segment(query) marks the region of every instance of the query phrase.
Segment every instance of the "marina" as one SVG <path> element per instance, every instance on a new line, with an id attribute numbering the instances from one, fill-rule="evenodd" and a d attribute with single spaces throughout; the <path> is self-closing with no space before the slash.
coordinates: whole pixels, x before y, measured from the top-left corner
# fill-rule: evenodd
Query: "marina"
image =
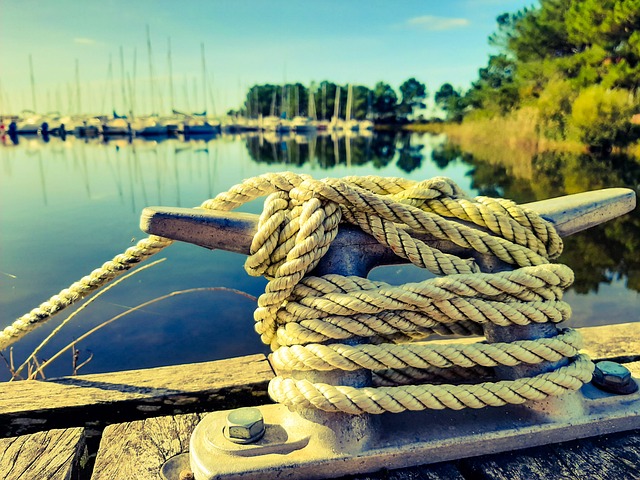
<path id="1" fill-rule="evenodd" d="M 0 410 L 6 421 L 7 478 L 28 478 L 33 475 L 78 475 L 82 478 L 158 478 L 170 458 L 188 451 L 189 438 L 205 412 L 269 404 L 266 386 L 277 370 L 266 357 L 262 347 L 254 336 L 242 332 L 250 327 L 252 302 L 225 290 L 208 299 L 202 296 L 196 306 L 187 301 L 172 307 L 170 316 L 177 319 L 179 328 L 188 327 L 189 350 L 165 344 L 154 358 L 148 346 L 141 350 L 142 357 L 136 357 L 126 344 L 129 336 L 138 346 L 150 332 L 141 321 L 152 320 L 155 336 L 164 331 L 178 343 L 182 340 L 171 325 L 145 307 L 136 323 L 123 323 L 114 343 L 114 330 L 105 327 L 108 342 L 95 335 L 85 351 L 82 341 L 77 353 L 90 352 L 95 356 L 83 369 L 110 372 L 120 360 L 122 373 L 96 373 L 56 379 L 55 372 L 68 370 L 68 365 L 51 366 L 46 381 L 7 383 L 4 397 L 12 400 Z M 56 170 L 42 163 L 42 150 L 54 152 L 61 147 L 70 149 L 58 159 L 72 168 L 58 172 L 66 177 L 77 169 L 85 181 L 77 185 L 88 199 L 101 199 L 104 186 L 126 208 L 133 224 L 142 207 L 155 203 L 182 206 L 196 205 L 195 195 L 214 195 L 189 189 L 194 177 L 214 194 L 222 180 L 220 168 L 228 175 L 232 164 L 241 168 L 240 175 L 247 175 L 249 163 L 230 162 L 224 157 L 241 153 L 259 168 L 268 165 L 275 170 L 283 165 L 312 172 L 323 170 L 353 172 L 372 165 L 421 179 L 421 168 L 432 168 L 445 139 L 436 137 L 305 137 L 302 141 L 294 135 L 280 136 L 274 145 L 261 134 L 228 136 L 222 135 L 205 143 L 172 139 L 159 143 L 141 139 L 85 142 L 81 139 L 54 139 L 46 144 L 40 136 L 2 148 L 13 156 L 2 156 L 12 175 L 25 166 L 15 160 L 41 166 L 42 195 L 38 203 L 47 211 L 62 200 L 54 196 L 47 181 Z M 553 448 L 561 458 L 577 454 L 585 458 L 598 458 L 612 441 L 621 459 L 637 456 L 635 432 L 604 437 L 496 456 L 482 457 L 496 451 L 481 445 L 466 451 L 474 453 L 474 459 L 464 460 L 460 450 L 448 448 L 445 455 L 429 453 L 430 463 L 441 459 L 440 463 L 382 473 L 406 479 L 417 473 L 463 479 L 472 472 L 490 471 L 492 475 L 517 476 L 517 466 L 527 466 L 521 477 L 527 479 L 532 467 L 543 475 L 564 467 L 546 459 L 545 448 Z M 586 350 L 594 359 L 619 362 L 637 376 L 638 338 L 634 292 L 627 306 L 619 301 L 618 312 L 596 320 L 609 326 L 580 328 L 586 339 Z M 156 289 L 161 277 L 179 280 L 181 270 L 186 267 L 189 286 L 211 285 L 210 281 L 198 284 L 198 268 L 210 280 L 213 254 L 222 259 L 228 254 L 199 249 L 191 260 L 188 245 L 175 245 L 178 261 L 164 275 L 150 277 L 124 292 L 129 300 L 112 299 L 74 329 L 79 332 L 99 323 L 98 317 L 109 315 L 108 310 L 133 301 L 148 288 Z M 225 276 L 224 288 L 236 288 L 257 296 L 263 282 L 236 284 L 243 277 L 231 272 L 242 268 L 238 261 L 224 265 L 218 259 L 215 276 Z M 418 273 L 405 267 L 375 274 L 373 278 L 405 281 Z M 445 167 L 446 174 L 464 183 L 469 166 L 459 161 Z M 188 183 L 167 189 L 168 173 L 181 171 Z M 102 175 L 89 169 L 106 168 L 112 181 L 96 183 L 89 180 Z M 28 451 L 40 458 L 43 451 L 59 459 L 55 462 L 30 461 Z M 413 171 L 402 170 L 409 152 L 420 159 Z M 604 478 L 628 466 L 609 462 L 603 472 Z M 211 319 L 210 312 L 221 299 L 217 295 L 224 295 L 225 309 Z M 201 329 L 203 358 L 194 339 L 194 327 Z M 113 232 L 100 241 L 111 245 L 122 232 Z M 123 219 L 115 212 L 117 219 L 102 226 L 110 230 Z M 39 391 L 48 406 L 39 405 L 32 387 Z M 48 332 L 48 326 L 30 336 L 36 341 Z M 568 433 L 555 442 L 590 434 Z M 590 301 L 589 315 L 596 317 L 596 302 Z M 610 419 L 600 431 L 615 432 Z M 220 331 L 218 344 L 206 331 Z M 100 345 L 122 349 L 100 353 Z M 586 310 L 573 300 L 579 318 Z M 126 451 L 128 462 L 112 461 Z M 63 403 L 52 405 L 46 398 L 60 398 Z M 633 428 L 634 414 L 630 415 L 625 428 Z M 135 364 L 144 366 L 142 370 L 126 371 Z M 180 355 L 173 360 L 168 355 L 172 350 Z M 16 400 L 20 398 L 29 399 L 28 406 Z M 54 244 L 50 240 L 47 252 L 49 257 Z M 50 291 L 50 281 L 45 281 L 45 290 Z M 621 322 L 610 326 L 611 317 Z M 92 235 L 96 236 L 96 225 L 91 225 Z M 202 319 L 194 321 L 199 309 Z M 248 211 L 260 211 L 259 204 Z M 604 298 L 608 312 L 612 305 Z M 81 273 L 87 266 L 78 264 Z"/>

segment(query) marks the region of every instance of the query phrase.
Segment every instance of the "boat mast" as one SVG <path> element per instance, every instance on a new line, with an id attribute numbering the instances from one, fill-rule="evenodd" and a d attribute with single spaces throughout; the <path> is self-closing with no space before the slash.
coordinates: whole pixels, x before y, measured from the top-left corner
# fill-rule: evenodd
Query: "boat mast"
<path id="1" fill-rule="evenodd" d="M 347 98 L 347 102 L 345 115 L 345 119 L 347 122 L 351 120 L 352 100 L 353 93 L 352 86 L 350 83 L 348 86 Z"/>
<path id="2" fill-rule="evenodd" d="M 34 74 L 32 58 L 32 54 L 29 54 L 29 57 L 30 79 L 32 94 L 32 103 L 33 111 L 37 113 L 36 100 L 35 81 Z"/>
<path id="3" fill-rule="evenodd" d="M 272 102 L 271 101 L 270 115 L 271 117 L 275 116 L 276 102 L 277 92 L 277 88 L 274 87 L 273 89 Z"/>
<path id="4" fill-rule="evenodd" d="M 124 60 L 123 48 L 121 44 L 120 49 L 120 55 L 121 77 L 121 84 L 122 104 L 122 108 L 126 111 L 127 104 L 126 87 Z M 115 103 L 114 108 L 115 110 Z"/>
<path id="5" fill-rule="evenodd" d="M 79 78 L 79 63 L 78 59 L 75 59 L 75 63 L 76 85 L 76 92 L 77 106 L 76 104 L 78 114 L 82 114 L 81 103 L 80 81 Z"/>
<path id="6" fill-rule="evenodd" d="M 137 102 L 137 48 L 134 46 L 133 65 L 132 80 L 128 77 L 129 86 L 130 109 L 129 107 L 130 116 L 133 120 L 134 113 L 137 109 L 136 100 Z"/>
<path id="7" fill-rule="evenodd" d="M 322 84 L 322 119 L 326 121 L 326 117 L 327 97 L 327 86 L 326 82 Z"/>
<path id="8" fill-rule="evenodd" d="M 171 44 L 171 40 L 168 36 L 168 57 L 169 79 L 170 101 L 171 107 L 170 109 L 172 113 L 175 106 L 174 90 L 173 79 L 172 59 Z"/>
<path id="9" fill-rule="evenodd" d="M 308 109 L 307 113 L 308 117 L 314 120 L 317 120 L 317 118 L 315 106 L 315 100 L 313 91 L 309 88 L 308 101 Z"/>
<path id="10" fill-rule="evenodd" d="M 337 121 L 339 119 L 340 107 L 340 93 L 341 87 L 337 85 L 336 90 L 336 95 L 334 105 L 334 117 Z"/>
<path id="11" fill-rule="evenodd" d="M 287 113 L 285 109 L 285 98 L 286 86 L 284 85 L 282 86 L 281 99 L 281 105 L 280 114 L 282 118 L 283 112 L 286 118 Z"/>
<path id="12" fill-rule="evenodd" d="M 116 107 L 114 82 L 113 69 L 112 55 L 110 53 L 109 58 L 109 69 L 108 74 L 110 86 L 111 94 L 112 111 L 115 111 Z"/>
<path id="13" fill-rule="evenodd" d="M 149 72 L 150 80 L 149 78 L 150 88 L 150 99 L 151 115 L 154 115 L 156 112 L 155 98 L 154 85 L 154 77 L 152 57 L 152 48 L 150 38 L 150 31 L 148 23 L 146 26 L 147 40 L 148 57 L 149 65 Z"/>
<path id="14" fill-rule="evenodd" d="M 204 44 L 205 43 L 201 42 L 201 51 L 202 83 L 203 101 L 204 111 L 205 117 L 207 113 L 207 109 L 206 80 L 206 74 L 205 53 L 205 49 Z"/>
<path id="15" fill-rule="evenodd" d="M 214 80 L 212 74 L 212 77 L 208 83 L 209 103 L 210 101 L 209 105 L 211 105 L 211 114 L 216 117 L 216 107 L 215 98 L 213 93 L 212 84 Z"/>

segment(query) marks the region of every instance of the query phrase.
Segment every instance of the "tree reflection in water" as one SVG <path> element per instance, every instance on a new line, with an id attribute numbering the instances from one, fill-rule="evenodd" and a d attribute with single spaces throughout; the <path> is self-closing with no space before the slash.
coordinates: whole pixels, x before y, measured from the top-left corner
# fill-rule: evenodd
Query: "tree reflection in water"
<path id="1" fill-rule="evenodd" d="M 308 162 L 316 165 L 323 169 L 330 169 L 339 165 L 355 166 L 369 164 L 378 170 L 393 163 L 404 172 L 409 173 L 420 167 L 424 159 L 423 149 L 425 145 L 413 144 L 411 135 L 403 132 L 383 132 L 373 135 L 320 135 L 316 136 L 264 134 L 246 137 L 246 145 L 250 156 L 256 163 L 277 164 L 300 166 Z"/>
<path id="2" fill-rule="evenodd" d="M 541 152 L 530 155 L 530 165 L 517 171 L 530 171 L 530 175 L 515 175 L 511 165 L 501 165 L 481 154 L 476 156 L 451 143 L 446 143 L 432 152 L 433 161 L 442 168 L 454 161 L 463 161 L 471 165 L 472 186 L 482 195 L 504 197 L 522 203 L 603 188 L 624 187 L 640 192 L 640 162 L 626 155 L 616 154 L 601 156 L 585 153 L 557 152 Z M 640 293 L 640 211 L 637 207 L 633 212 L 577 235 L 566 238 L 564 252 L 558 261 L 569 265 L 575 272 L 576 278 L 573 288 L 577 293 L 597 292 L 600 283 L 610 283 L 615 280 L 626 279 L 626 287 Z"/>

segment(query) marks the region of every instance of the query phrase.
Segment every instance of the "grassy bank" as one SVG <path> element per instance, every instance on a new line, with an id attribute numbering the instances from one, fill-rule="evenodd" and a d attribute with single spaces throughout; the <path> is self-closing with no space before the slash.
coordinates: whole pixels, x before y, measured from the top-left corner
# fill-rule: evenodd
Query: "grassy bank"
<path id="1" fill-rule="evenodd" d="M 463 150 L 490 164 L 504 166 L 516 177 L 529 179 L 533 178 L 532 159 L 536 154 L 544 152 L 558 152 L 585 153 L 590 150 L 587 145 L 574 141 L 556 141 L 543 138 L 538 132 L 538 118 L 536 110 L 526 108 L 503 117 L 467 119 L 462 123 L 446 123 L 412 124 L 404 126 L 404 129 L 414 132 L 421 132 L 447 135 L 450 141 L 457 145 Z M 615 153 L 624 153 L 635 158 L 640 163 L 640 142 Z"/>

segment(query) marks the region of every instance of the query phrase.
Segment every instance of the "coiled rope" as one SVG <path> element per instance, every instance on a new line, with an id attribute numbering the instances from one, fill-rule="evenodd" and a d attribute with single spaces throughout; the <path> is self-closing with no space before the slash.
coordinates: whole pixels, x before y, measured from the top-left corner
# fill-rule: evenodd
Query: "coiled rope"
<path id="1" fill-rule="evenodd" d="M 284 374 L 271 381 L 269 391 L 274 400 L 292 406 L 360 414 L 410 410 L 496 406 L 535 400 L 577 389 L 591 378 L 593 366 L 588 358 L 579 354 L 580 338 L 574 330 L 562 330 L 553 338 L 489 344 L 435 345 L 415 343 L 432 334 L 480 335 L 485 324 L 504 326 L 563 321 L 570 317 L 570 306 L 562 301 L 562 293 L 573 281 L 573 272 L 564 265 L 548 263 L 562 252 L 562 241 L 551 225 L 536 213 L 507 200 L 478 197 L 470 200 L 453 181 L 440 177 L 420 182 L 372 176 L 316 180 L 307 175 L 285 172 L 256 176 L 203 203 L 200 208 L 228 211 L 258 197 L 267 196 L 245 267 L 250 275 L 264 275 L 269 281 L 254 314 L 256 331 L 274 351 L 272 358 L 275 368 Z M 442 277 L 397 287 L 359 277 L 334 275 L 306 276 L 316 267 L 344 222 L 356 225 L 403 258 Z M 0 348 L 4 348 L 52 315 L 173 242 L 160 237 L 150 236 L 22 317 L 0 333 Z M 371 369 L 378 387 L 357 388 L 292 379 L 286 372 Z M 474 259 L 445 254 L 416 237 L 420 232 L 485 255 L 492 255 L 516 269 L 493 274 L 482 273 Z M 476 382 L 488 375 L 490 367 L 554 362 L 570 359 L 554 371 L 508 381 Z M 353 337 L 366 338 L 370 344 L 352 346 L 341 343 Z M 463 384 L 405 383 L 457 379 L 463 379 Z M 450 219 L 472 223 L 480 229 Z"/>

